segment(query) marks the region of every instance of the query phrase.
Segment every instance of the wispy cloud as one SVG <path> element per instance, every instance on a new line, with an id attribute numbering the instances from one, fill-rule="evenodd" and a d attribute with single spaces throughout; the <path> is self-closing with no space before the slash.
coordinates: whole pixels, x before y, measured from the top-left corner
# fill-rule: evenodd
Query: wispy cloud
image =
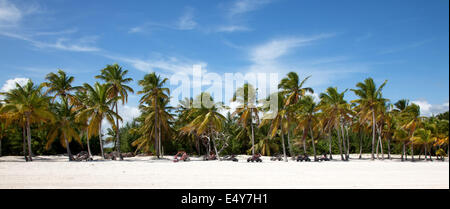
<path id="1" fill-rule="evenodd" d="M 79 38 L 58 37 L 55 41 L 43 41 L 38 39 L 39 36 L 58 36 L 76 33 L 77 29 L 69 29 L 58 31 L 34 32 L 25 32 L 20 22 L 27 15 L 36 13 L 40 13 L 39 6 L 33 5 L 24 8 L 20 8 L 6 0 L 0 0 L 0 35 L 3 36 L 28 42 L 35 47 L 79 52 L 86 52 L 99 51 L 100 49 L 94 46 L 97 38 L 96 36 L 86 36 Z M 1 27 L 5 25 L 9 27 Z"/>
<path id="2" fill-rule="evenodd" d="M 315 41 L 320 39 L 329 38 L 334 36 L 334 34 L 322 34 L 309 37 L 291 37 L 275 39 L 261 45 L 256 46 L 250 50 L 250 59 L 255 63 L 259 63 L 263 64 L 265 63 L 269 63 L 286 54 L 290 52 L 292 49 L 309 44 Z"/>
<path id="3" fill-rule="evenodd" d="M 202 61 L 194 61 L 189 59 L 183 58 L 179 58 L 171 56 L 160 57 L 156 57 L 145 59 L 129 57 L 114 55 L 102 55 L 107 58 L 124 62 L 131 64 L 135 68 L 141 71 L 146 72 L 152 72 L 157 70 L 161 70 L 167 73 L 175 73 L 182 72 L 188 74 L 192 74 L 192 69 L 193 65 L 201 65 L 204 69 L 207 65 L 207 63 Z"/>
<path id="4" fill-rule="evenodd" d="M 177 25 L 179 30 L 190 30 L 194 29 L 197 25 L 197 22 L 195 22 L 194 17 L 194 9 L 190 7 L 189 7 L 185 9 L 185 13 L 179 18 L 178 23 Z"/>
<path id="5" fill-rule="evenodd" d="M 228 13 L 229 17 L 233 18 L 233 17 L 237 16 L 256 10 L 269 3 L 273 1 L 271 0 L 235 0 L 232 5 L 229 9 Z"/>
<path id="6" fill-rule="evenodd" d="M 228 25 L 226 26 L 221 26 L 217 27 L 216 32 L 226 32 L 228 33 L 242 31 L 250 31 L 251 29 L 245 26 L 235 25 Z"/>
<path id="7" fill-rule="evenodd" d="M 434 40 L 432 39 L 426 39 L 428 40 L 424 40 L 411 43 L 407 45 L 394 47 L 386 48 L 380 51 L 379 53 L 382 54 L 389 54 L 398 52 L 402 51 L 419 47 L 423 45 L 432 41 Z"/>

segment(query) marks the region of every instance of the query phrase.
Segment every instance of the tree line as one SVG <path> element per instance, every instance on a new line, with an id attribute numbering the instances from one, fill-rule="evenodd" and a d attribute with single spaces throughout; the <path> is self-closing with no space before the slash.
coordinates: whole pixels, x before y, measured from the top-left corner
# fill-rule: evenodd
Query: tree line
<path id="1" fill-rule="evenodd" d="M 62 70 L 46 75 L 44 83 L 36 84 L 30 80 L 24 85 L 16 84 L 16 88 L 9 91 L 0 93 L 3 98 L 0 102 L 0 155 L 23 155 L 26 161 L 32 161 L 34 154 L 67 154 L 69 160 L 74 160 L 73 153 L 86 150 L 90 156 L 97 154 L 104 158 L 107 151 L 153 155 L 159 158 L 165 154 L 173 154 L 181 150 L 197 155 L 254 154 L 258 153 L 266 155 L 282 154 L 286 162 L 288 157 L 303 154 L 310 155 L 317 159 L 319 155 L 339 156 L 342 161 L 350 160 L 350 153 L 357 153 L 361 159 L 363 153 L 370 153 L 372 159 L 391 159 L 391 154 L 400 154 L 402 160 L 416 160 L 415 155 L 423 155 L 426 160 L 432 160 L 432 156 L 439 158 L 448 155 L 449 147 L 448 137 L 449 127 L 449 118 L 448 111 L 437 116 L 425 117 L 421 116 L 419 106 L 404 99 L 393 102 L 383 96 L 382 92 L 387 82 L 377 85 L 371 77 L 356 84 L 354 89 L 339 91 L 337 87 L 329 87 L 319 95 L 319 101 L 315 101 L 313 88 L 305 86 L 309 77 L 302 79 L 294 72 L 290 72 L 279 82 L 278 91 L 269 96 L 278 97 L 278 112 L 269 112 L 268 97 L 258 100 L 255 96 L 256 89 L 251 84 L 247 83 L 237 89 L 231 100 L 239 105 L 232 110 L 224 104 L 215 102 L 207 91 L 193 98 L 185 98 L 175 107 L 170 106 L 171 95 L 167 83 L 168 79 L 162 77 L 154 72 L 145 75 L 142 80 L 137 81 L 141 89 L 136 93 L 140 96 L 139 105 L 140 115 L 131 121 L 120 126 L 123 120 L 119 113 L 119 104 L 127 104 L 128 94 L 135 92 L 129 85 L 134 79 L 127 77 L 127 71 L 117 64 L 105 66 L 95 78 L 99 80 L 92 85 L 87 83 L 80 86 L 73 86 L 74 78 Z M 112 126 L 103 134 L 102 121 L 106 121 Z M 344 99 L 345 95 L 350 93 L 356 95 L 357 99 L 350 101 Z M 113 148 L 104 148 L 105 143 L 113 144 Z"/>

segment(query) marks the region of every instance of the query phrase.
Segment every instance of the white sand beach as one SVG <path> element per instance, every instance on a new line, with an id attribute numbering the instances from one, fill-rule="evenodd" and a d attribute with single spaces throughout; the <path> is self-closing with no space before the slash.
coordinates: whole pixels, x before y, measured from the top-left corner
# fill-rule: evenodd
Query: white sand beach
<path id="1" fill-rule="evenodd" d="M 388 160 L 369 160 L 369 155 L 365 155 L 360 161 L 355 154 L 352 158 L 349 162 L 343 162 L 336 160 L 325 162 L 288 162 L 270 161 L 270 157 L 263 157 L 263 163 L 246 163 L 246 156 L 238 156 L 240 162 L 222 161 L 202 161 L 198 158 L 191 158 L 191 162 L 180 162 L 174 163 L 171 156 L 161 160 L 155 160 L 151 157 L 139 157 L 127 158 L 123 161 L 102 160 L 97 155 L 94 162 L 68 162 L 65 156 L 35 156 L 35 161 L 26 163 L 21 156 L 12 156 L 0 157 L 0 188 L 142 188 L 266 188 L 404 188 L 449 189 L 449 163 L 447 158 L 445 162 L 440 161 L 426 162 L 402 162 L 398 159 Z"/>

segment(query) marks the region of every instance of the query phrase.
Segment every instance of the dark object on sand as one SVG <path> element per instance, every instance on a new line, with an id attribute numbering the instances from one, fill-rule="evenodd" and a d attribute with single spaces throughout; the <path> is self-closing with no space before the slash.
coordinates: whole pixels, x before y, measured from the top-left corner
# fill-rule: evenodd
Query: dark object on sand
<path id="1" fill-rule="evenodd" d="M 257 154 L 253 155 L 254 156 L 248 158 L 247 161 L 248 162 L 262 162 L 262 159 L 260 158 L 261 156 L 261 154 Z"/>
<path id="2" fill-rule="evenodd" d="M 270 160 L 273 161 L 282 161 L 283 159 L 283 155 L 279 154 L 275 154 Z"/>
<path id="3" fill-rule="evenodd" d="M 123 158 L 122 154 L 116 151 L 106 154 L 105 155 L 105 159 L 117 160 L 118 159 L 123 160 Z"/>
<path id="4" fill-rule="evenodd" d="M 223 157 L 223 160 L 228 161 L 238 162 L 238 159 L 234 156 L 236 155 L 227 155 Z"/>
<path id="5" fill-rule="evenodd" d="M 326 157 L 328 156 L 325 154 L 317 159 L 319 160 L 317 161 L 330 161 L 330 159 Z"/>
<path id="6" fill-rule="evenodd" d="M 207 161 L 210 160 L 217 160 L 217 158 L 215 154 L 214 153 L 210 153 L 208 156 L 204 156 L 204 158 L 203 159 Z"/>
<path id="7" fill-rule="evenodd" d="M 81 152 L 74 156 L 74 160 L 77 161 L 91 161 L 94 160 L 90 157 L 89 156 L 88 152 L 84 151 L 81 151 Z"/>
<path id="8" fill-rule="evenodd" d="M 300 155 L 298 156 L 296 161 L 299 162 L 297 161 L 304 162 L 302 161 L 308 162 L 312 161 L 311 160 L 305 153 L 304 155 Z"/>
<path id="9" fill-rule="evenodd" d="M 122 153 L 122 157 L 135 157 L 135 156 L 133 152 L 128 152 L 126 153 Z"/>
<path id="10" fill-rule="evenodd" d="M 190 161 L 190 159 L 186 152 L 182 151 L 179 151 L 174 157 L 174 158 L 173 162 L 184 161 Z"/>

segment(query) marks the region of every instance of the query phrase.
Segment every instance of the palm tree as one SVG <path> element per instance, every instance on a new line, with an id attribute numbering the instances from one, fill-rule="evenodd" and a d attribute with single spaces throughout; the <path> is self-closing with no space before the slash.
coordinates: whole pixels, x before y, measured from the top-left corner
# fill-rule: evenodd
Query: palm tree
<path id="1" fill-rule="evenodd" d="M 385 81 L 377 88 L 375 83 L 372 78 L 368 78 L 361 82 L 357 83 L 356 86 L 359 89 L 350 89 L 360 98 L 355 100 L 351 101 L 357 103 L 360 107 L 360 111 L 359 113 L 360 117 L 368 117 L 372 116 L 372 155 L 371 157 L 373 161 L 375 158 L 374 152 L 375 150 L 376 125 L 377 123 L 376 121 L 378 106 L 383 105 L 388 100 L 382 97 L 382 90 L 386 84 L 387 80 Z"/>
<path id="2" fill-rule="evenodd" d="M 168 88 L 163 87 L 168 79 L 166 78 L 162 79 L 162 78 L 154 72 L 149 74 L 145 75 L 144 79 L 139 81 L 138 83 L 143 89 L 137 93 L 143 95 L 140 100 L 141 105 L 147 103 L 152 105 L 155 111 L 155 112 L 159 112 L 159 106 L 158 102 L 162 99 L 168 99 L 170 92 Z M 158 130 L 157 132 L 159 121 L 157 113 L 154 118 L 154 132 L 155 148 L 158 159 L 160 155 L 158 148 L 159 147 L 158 140 Z"/>
<path id="3" fill-rule="evenodd" d="M 222 103 L 214 103 L 213 99 L 208 92 L 203 92 L 199 95 L 198 95 L 194 101 L 194 105 L 196 103 L 200 104 L 200 108 L 191 108 L 190 114 L 195 118 L 189 124 L 182 128 L 182 132 L 195 132 L 198 136 L 202 136 L 208 139 L 208 152 L 210 148 L 210 141 L 212 141 L 214 149 L 219 160 L 221 158 L 218 155 L 217 149 L 215 141 L 216 139 L 215 135 L 222 130 L 223 126 L 223 122 L 227 119 L 221 114 L 220 114 L 218 106 L 222 106 Z"/>
<path id="4" fill-rule="evenodd" d="M 302 140 L 303 144 L 304 154 L 306 154 L 306 137 L 308 133 L 309 132 L 310 132 L 314 151 L 314 160 L 317 160 L 315 148 L 314 135 L 312 132 L 312 128 L 315 124 L 316 120 L 315 114 L 318 109 L 313 97 L 308 95 L 302 98 L 299 103 L 300 105 L 300 112 L 297 117 L 298 123 L 297 129 L 301 129 L 303 131 Z"/>
<path id="5" fill-rule="evenodd" d="M 319 96 L 321 100 L 318 107 L 326 115 L 325 117 L 326 123 L 328 127 L 327 129 L 329 132 L 329 146 L 330 158 L 332 158 L 332 152 L 331 147 L 332 141 L 331 132 L 333 128 L 336 130 L 338 138 L 339 143 L 339 149 L 341 157 L 341 161 L 345 159 L 342 152 L 342 143 L 344 140 L 344 135 L 341 142 L 341 130 L 342 122 L 350 119 L 349 114 L 350 116 L 350 105 L 344 100 L 344 96 L 347 90 L 340 93 L 338 92 L 337 87 L 330 87 L 326 89 L 325 93 L 321 93 Z"/>
<path id="6" fill-rule="evenodd" d="M 134 80 L 131 78 L 126 78 L 126 74 L 128 73 L 128 70 L 122 70 L 122 67 L 117 64 L 108 65 L 103 69 L 101 71 L 101 75 L 98 75 L 94 78 L 100 79 L 108 83 L 110 88 L 108 89 L 109 93 L 109 99 L 115 99 L 116 101 L 114 105 L 115 107 L 116 114 L 119 115 L 118 108 L 118 104 L 117 100 L 121 100 L 124 105 L 128 100 L 128 92 L 134 93 L 133 89 L 125 84 Z M 116 140 L 115 144 L 118 146 L 116 148 L 119 153 L 121 161 L 123 159 L 120 150 L 120 143 L 119 122 L 119 118 L 116 118 L 116 135 L 115 133 Z"/>
<path id="7" fill-rule="evenodd" d="M 266 112 L 266 113 L 263 117 L 263 118 L 259 127 L 261 127 L 265 125 L 270 123 L 269 131 L 268 135 L 272 138 L 276 135 L 279 130 L 279 135 L 281 136 L 283 152 L 284 160 L 286 162 L 288 161 L 287 158 L 284 137 L 285 131 L 287 128 L 288 122 L 286 117 L 287 113 L 285 104 L 285 100 L 283 95 L 280 91 L 276 93 L 272 93 L 279 98 L 278 99 L 278 108 L 277 112 L 270 112 L 272 113 Z M 267 103 L 263 105 L 262 109 L 266 110 L 267 109 L 269 104 Z"/>
<path id="8" fill-rule="evenodd" d="M 88 138 L 95 136 L 99 137 L 101 152 L 102 157 L 104 158 L 103 146 L 102 137 L 102 121 L 106 118 L 109 123 L 115 128 L 114 118 L 118 118 L 122 120 L 120 116 L 118 115 L 112 110 L 110 108 L 114 103 L 116 99 L 111 99 L 108 94 L 109 84 L 101 84 L 96 82 L 93 87 L 86 83 L 82 86 L 87 90 L 88 100 L 87 108 L 82 110 L 78 113 L 77 118 L 78 122 L 82 121 L 87 119 L 89 121 L 88 128 Z"/>
<path id="9" fill-rule="evenodd" d="M 69 161 L 73 161 L 73 157 L 69 145 L 73 138 L 80 144 L 82 144 L 78 131 L 79 124 L 75 122 L 76 113 L 72 105 L 69 105 L 67 101 L 63 100 L 61 103 L 57 103 L 50 108 L 52 109 L 56 118 L 54 122 L 50 124 L 49 129 L 48 140 L 46 144 L 46 149 L 48 150 L 57 137 L 59 138 L 62 146 L 66 148 L 69 159 Z"/>
<path id="10" fill-rule="evenodd" d="M 402 128 L 403 128 L 408 131 L 408 135 L 410 140 L 412 161 L 414 161 L 414 144 L 413 142 L 415 130 L 421 125 L 422 118 L 420 116 L 420 106 L 417 105 L 413 103 L 412 104 L 406 107 L 402 115 L 403 120 L 403 124 Z"/>
<path id="11" fill-rule="evenodd" d="M 72 76 L 67 76 L 65 72 L 63 70 L 59 69 L 58 70 L 57 74 L 53 73 L 50 73 L 46 75 L 46 79 L 49 82 L 45 82 L 41 84 L 43 87 L 47 87 L 48 88 L 45 94 L 55 94 L 52 96 L 53 100 L 54 101 L 59 96 L 61 100 L 66 99 L 70 101 L 74 101 L 74 97 L 72 93 L 73 92 L 79 89 L 81 87 L 76 86 L 72 86 L 73 80 L 74 82 L 74 77 Z"/>
<path id="12" fill-rule="evenodd" d="M 296 116 L 295 117 L 296 108 L 298 107 L 294 107 L 307 92 L 314 93 L 313 89 L 309 87 L 302 87 L 305 83 L 311 76 L 306 77 L 301 82 L 297 72 L 289 72 L 286 77 L 282 79 L 278 87 L 282 89 L 281 92 L 286 98 L 285 103 L 287 111 L 287 115 L 286 116 L 288 121 L 295 120 Z M 288 125 L 287 129 L 288 143 L 290 154 L 293 155 L 292 147 L 290 137 L 291 126 Z"/>
<path id="13" fill-rule="evenodd" d="M 59 119 L 54 128 L 57 129 L 64 127 L 68 124 L 73 125 L 74 121 L 67 121 L 67 119 L 73 120 L 76 118 L 72 117 L 71 118 L 72 106 L 67 103 L 74 103 L 76 98 L 74 97 L 73 92 L 82 88 L 77 86 L 71 86 L 74 80 L 74 76 L 67 76 L 63 70 L 59 69 L 58 70 L 57 74 L 53 73 L 47 74 L 46 78 L 47 82 L 42 83 L 41 85 L 48 88 L 45 94 L 53 94 L 53 102 L 58 96 L 60 99 L 62 104 L 57 106 L 55 109 L 59 117 Z M 69 142 L 72 140 L 67 129 L 61 132 L 61 136 L 66 135 L 63 137 L 66 142 L 62 144 L 67 148 L 67 153 L 69 157 L 69 161 L 74 160 L 70 151 Z M 54 135 L 49 135 L 54 138 L 50 140 L 52 143 L 57 134 L 55 131 Z M 57 109 L 59 108 L 71 108 L 65 110 Z M 50 146 L 51 143 L 46 145 L 47 150 Z"/>
<path id="14" fill-rule="evenodd" d="M 89 105 L 89 101 L 90 103 L 86 88 L 80 87 L 75 93 L 73 103 L 74 107 L 74 111 L 79 112 L 82 110 L 87 109 Z M 90 148 L 90 138 L 88 132 L 89 123 L 89 119 L 87 116 L 83 118 L 80 117 L 79 118 L 77 114 L 76 120 L 80 126 L 83 130 L 82 132 L 86 139 L 87 147 L 89 158 L 92 158 L 92 156 Z"/>
<path id="15" fill-rule="evenodd" d="M 26 129 L 26 133 L 28 146 L 28 152 L 29 158 L 28 160 L 32 161 L 31 133 L 31 124 L 33 123 L 49 121 L 53 121 L 54 118 L 52 113 L 49 111 L 50 97 L 43 95 L 42 91 L 42 86 L 35 86 L 33 82 L 30 79 L 26 85 L 22 86 L 16 83 L 16 88 L 9 92 L 2 94 L 6 96 L 5 100 L 6 104 L 2 108 L 0 113 L 8 113 L 13 114 L 24 119 Z"/>
<path id="16" fill-rule="evenodd" d="M 253 156 L 255 153 L 255 141 L 253 123 L 254 117 L 259 122 L 258 115 L 258 109 L 256 105 L 256 91 L 251 84 L 246 83 L 243 87 L 238 88 L 234 94 L 232 101 L 240 103 L 234 112 L 233 116 L 237 114 L 240 116 L 238 123 L 241 124 L 244 129 L 246 129 L 248 124 L 250 124 L 251 130 L 252 154 Z"/>

